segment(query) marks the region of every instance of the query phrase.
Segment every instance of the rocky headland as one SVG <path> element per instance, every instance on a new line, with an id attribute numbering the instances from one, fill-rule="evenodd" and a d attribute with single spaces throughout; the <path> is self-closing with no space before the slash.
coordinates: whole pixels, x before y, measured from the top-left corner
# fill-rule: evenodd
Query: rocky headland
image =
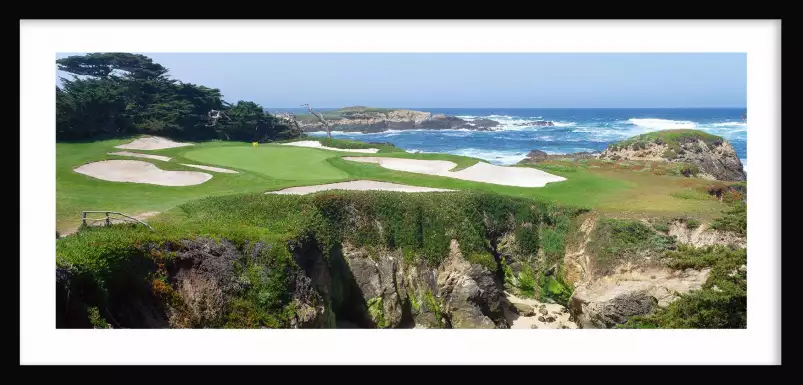
<path id="1" fill-rule="evenodd" d="M 480 131 L 492 131 L 499 126 L 500 122 L 485 118 L 472 120 L 467 120 L 454 116 L 418 111 L 398 109 L 386 109 L 362 107 L 350 107 L 333 111 L 327 111 L 322 114 L 324 118 L 329 124 L 333 131 L 373 133 L 391 130 L 426 129 L 434 130 L 445 129 L 464 129 Z M 307 132 L 324 131 L 324 124 L 312 115 L 299 115 L 298 120 L 303 130 Z M 516 125 L 549 126 L 554 126 L 554 122 L 546 121 L 534 121 Z"/>

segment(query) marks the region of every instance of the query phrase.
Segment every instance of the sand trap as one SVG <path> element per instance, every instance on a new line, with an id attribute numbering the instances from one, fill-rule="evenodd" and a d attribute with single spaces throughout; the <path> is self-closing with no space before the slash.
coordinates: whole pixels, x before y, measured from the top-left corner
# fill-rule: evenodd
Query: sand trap
<path id="1" fill-rule="evenodd" d="M 532 168 L 524 167 L 511 167 L 499 166 L 481 162 L 460 171 L 448 171 L 456 166 L 454 162 L 438 160 L 423 160 L 396 158 L 368 157 L 345 157 L 344 159 L 352 161 L 378 164 L 383 167 L 395 170 L 447 177 L 471 181 L 519 187 L 542 187 L 551 182 L 557 182 L 566 180 L 565 178 Z"/>
<path id="2" fill-rule="evenodd" d="M 110 155 L 125 156 L 145 158 L 154 159 L 164 161 L 168 161 L 172 158 L 169 157 L 156 155 L 144 154 L 130 152 L 124 151 L 119 152 L 107 153 Z"/>
<path id="3" fill-rule="evenodd" d="M 198 165 L 190 164 L 182 164 L 182 165 L 206 170 L 215 172 L 226 173 L 232 173 L 236 174 L 240 172 L 237 171 L 227 169 L 209 166 Z"/>
<path id="4" fill-rule="evenodd" d="M 375 148 L 361 149 L 343 149 L 323 146 L 319 141 L 296 141 L 298 142 L 283 143 L 283 145 L 304 147 L 315 148 L 329 150 L 348 152 L 365 153 L 377 153 L 379 150 Z"/>
<path id="5" fill-rule="evenodd" d="M 141 150 L 155 150 L 179 147 L 188 146 L 193 145 L 190 143 L 180 143 L 164 138 L 153 136 L 139 138 L 130 143 L 116 146 L 114 148 Z"/>
<path id="6" fill-rule="evenodd" d="M 386 191 L 409 192 L 435 192 L 454 191 L 454 190 L 431 188 L 398 184 L 365 180 L 353 181 L 321 185 L 294 187 L 276 191 L 268 192 L 265 194 L 290 194 L 303 195 L 316 192 L 331 190 L 355 190 L 360 191 L 377 190 Z"/>
<path id="7" fill-rule="evenodd" d="M 148 162 L 131 160 L 107 160 L 87 164 L 79 167 L 74 170 L 75 172 L 99 179 L 116 182 L 126 182 L 141 183 L 168 186 L 182 186 L 197 185 L 205 182 L 212 178 L 212 175 L 206 173 L 189 171 L 169 171 L 163 170 Z"/>

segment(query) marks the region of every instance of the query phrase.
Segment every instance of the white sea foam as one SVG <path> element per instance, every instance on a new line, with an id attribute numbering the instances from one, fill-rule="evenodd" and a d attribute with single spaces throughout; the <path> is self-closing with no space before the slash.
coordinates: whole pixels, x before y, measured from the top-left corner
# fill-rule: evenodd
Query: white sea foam
<path id="1" fill-rule="evenodd" d="M 747 171 L 747 159 L 740 159 L 741 162 L 743 166 L 743 169 L 746 173 Z"/>
<path id="2" fill-rule="evenodd" d="M 741 127 L 746 128 L 748 123 L 744 122 L 732 121 L 730 122 L 726 122 L 708 124 L 711 126 L 714 127 Z"/>
<path id="3" fill-rule="evenodd" d="M 511 165 L 517 163 L 522 159 L 526 158 L 527 152 L 512 150 L 493 150 L 474 148 L 466 148 L 448 152 L 452 154 L 482 159 L 494 164 L 501 165 Z"/>
<path id="4" fill-rule="evenodd" d="M 577 123 L 575 122 L 567 122 L 557 121 L 553 121 L 554 126 L 559 127 L 569 127 L 576 126 Z"/>
<path id="5" fill-rule="evenodd" d="M 634 125 L 650 130 L 682 129 L 692 129 L 697 127 L 696 123 L 692 121 L 684 121 L 650 118 L 630 118 L 627 122 Z"/>

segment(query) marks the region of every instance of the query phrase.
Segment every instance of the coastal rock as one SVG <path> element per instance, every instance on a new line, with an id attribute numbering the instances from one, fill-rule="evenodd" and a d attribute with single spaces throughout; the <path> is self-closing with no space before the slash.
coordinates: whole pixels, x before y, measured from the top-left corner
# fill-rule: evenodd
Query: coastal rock
<path id="1" fill-rule="evenodd" d="M 555 126 L 553 122 L 551 121 L 528 121 L 530 122 L 519 123 L 513 124 L 516 126 L 528 126 L 526 127 L 533 126 Z"/>
<path id="2" fill-rule="evenodd" d="M 452 240 L 450 248 L 450 254 L 439 270 L 437 284 L 439 289 L 438 296 L 441 300 L 448 315 L 452 328 L 504 328 L 508 326 L 502 309 L 504 296 L 499 283 L 495 281 L 494 274 L 482 266 L 470 264 L 463 258 L 456 240 Z"/>
<path id="3" fill-rule="evenodd" d="M 499 122 L 492 120 L 483 118 L 481 119 L 477 119 L 469 123 L 464 124 L 464 128 L 472 128 L 480 130 L 487 130 L 499 126 L 500 124 Z"/>
<path id="4" fill-rule="evenodd" d="M 678 294 L 700 289 L 707 279 L 711 268 L 699 270 L 688 269 L 684 270 L 674 270 L 667 268 L 628 268 L 622 265 L 615 273 L 597 278 L 592 281 L 578 284 L 571 297 L 569 311 L 580 328 L 609 328 L 627 321 L 630 317 L 649 314 L 654 308 L 667 306 L 678 298 Z"/>
<path id="5" fill-rule="evenodd" d="M 575 317 L 576 321 L 581 328 L 610 328 L 618 324 L 624 323 L 633 316 L 649 314 L 657 305 L 657 300 L 644 291 L 637 291 L 633 292 L 626 292 L 608 300 L 603 302 L 595 302 L 591 303 L 585 302 L 579 297 L 574 297 L 572 301 L 572 308 L 581 309 Z"/>
<path id="6" fill-rule="evenodd" d="M 699 177 L 727 181 L 746 181 L 746 174 L 742 164 L 731 144 L 722 138 L 694 130 L 667 130 L 637 136 L 612 145 L 601 154 L 600 158 L 614 160 L 638 160 L 663 161 L 692 164 L 700 169 L 695 171 Z M 686 175 L 696 173 L 689 170 Z"/>
<path id="7" fill-rule="evenodd" d="M 535 311 L 533 307 L 532 306 L 520 303 L 514 303 L 511 303 L 511 310 L 518 314 L 522 316 L 529 317 L 535 315 Z"/>
<path id="8" fill-rule="evenodd" d="M 544 161 L 548 159 L 548 155 L 546 152 L 538 150 L 531 150 L 527 155 L 527 157 L 523 160 L 520 162 L 533 163 L 538 163 Z"/>
<path id="9" fill-rule="evenodd" d="M 373 133 L 383 132 L 389 130 L 432 129 L 466 129 L 480 131 L 486 131 L 498 126 L 499 122 L 489 119 L 479 119 L 469 122 L 457 117 L 443 114 L 434 114 L 427 112 L 407 110 L 375 109 L 364 107 L 350 107 L 335 111 L 328 111 L 323 114 L 330 127 L 334 131 Z M 302 115 L 298 118 L 303 131 L 310 132 L 321 131 L 325 130 L 324 124 L 315 117 Z"/>

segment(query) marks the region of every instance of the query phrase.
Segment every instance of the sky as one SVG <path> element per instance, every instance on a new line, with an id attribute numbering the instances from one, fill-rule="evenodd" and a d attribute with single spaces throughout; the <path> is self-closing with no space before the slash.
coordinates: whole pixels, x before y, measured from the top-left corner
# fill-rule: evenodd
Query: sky
<path id="1" fill-rule="evenodd" d="M 138 53 L 146 55 L 169 69 L 169 73 L 174 79 L 220 89 L 226 101 L 250 100 L 269 108 L 294 108 L 305 103 L 317 108 L 335 108 L 358 105 L 375 107 L 468 108 L 629 108 L 746 107 L 746 53 L 411 53 Z M 57 76 L 70 76 L 58 70 Z M 76 53 L 56 55 L 62 58 Z"/>

